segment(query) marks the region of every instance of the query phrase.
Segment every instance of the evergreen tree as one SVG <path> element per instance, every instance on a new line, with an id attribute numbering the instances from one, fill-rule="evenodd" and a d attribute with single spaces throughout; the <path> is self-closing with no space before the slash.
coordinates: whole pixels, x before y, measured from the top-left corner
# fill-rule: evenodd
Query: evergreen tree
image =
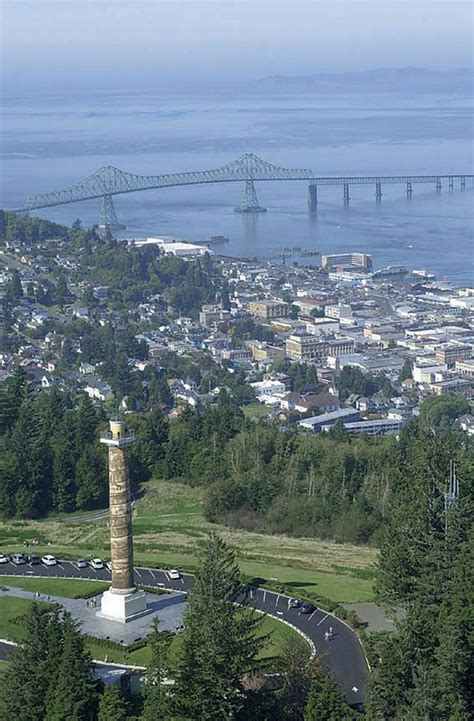
<path id="1" fill-rule="evenodd" d="M 76 466 L 74 486 L 77 490 L 76 497 L 76 502 L 77 508 L 84 510 L 93 509 L 99 507 L 105 502 L 107 494 L 107 480 L 102 449 L 90 445 L 85 447 L 78 460 Z"/>
<path id="2" fill-rule="evenodd" d="M 158 627 L 158 619 L 155 618 L 153 624 L 148 644 L 151 650 L 151 658 L 147 668 L 145 687 L 145 697 L 142 717 L 142 721 L 154 721 L 158 719 L 165 721 L 172 718 L 171 713 L 171 700 L 169 693 L 164 686 L 164 683 L 169 671 L 169 651 L 173 636 L 171 632 L 167 631 L 159 632 Z"/>
<path id="3" fill-rule="evenodd" d="M 43 609 L 38 604 L 33 603 L 26 612 L 23 624 L 25 635 L 24 641 L 18 646 L 12 655 L 0 685 L 0 719 L 12 719 L 16 721 L 40 721 L 44 718 L 45 710 L 45 696 L 50 678 L 47 665 L 48 650 L 47 633 L 48 619 Z"/>
<path id="4" fill-rule="evenodd" d="M 352 721 L 357 718 L 346 702 L 343 694 L 339 687 L 328 674 L 317 676 L 313 681 L 310 690 L 304 714 L 304 721 Z"/>
<path id="5" fill-rule="evenodd" d="M 96 718 L 98 698 L 96 684 L 92 679 L 90 667 L 90 658 L 84 650 L 84 643 L 76 623 L 66 611 L 63 618 L 63 647 L 58 675 L 46 716 L 44 721 L 88 721 L 92 721 Z"/>
<path id="6" fill-rule="evenodd" d="M 185 618 L 185 632 L 181 657 L 179 663 L 176 699 L 179 713 L 187 719 L 199 721 L 231 720 L 244 704 L 245 698 L 241 683 L 244 676 L 253 674 L 260 666 L 256 656 L 267 639 L 255 636 L 261 621 L 248 609 L 239 608 L 234 602 L 242 591 L 239 570 L 233 552 L 219 536 L 213 534 L 209 537 L 204 546 Z"/>
<path id="7" fill-rule="evenodd" d="M 10 281 L 6 284 L 6 296 L 12 303 L 16 304 L 22 297 L 23 293 L 20 276 L 18 270 L 15 269 L 11 271 L 11 277 Z"/>
<path id="8" fill-rule="evenodd" d="M 279 714 L 281 721 L 302 721 L 309 689 L 318 664 L 309 658 L 307 643 L 298 637 L 288 639 L 282 650 L 279 667 L 282 680 L 282 687 L 277 691 Z"/>
<path id="9" fill-rule="evenodd" d="M 81 398 L 76 419 L 76 441 L 78 448 L 84 448 L 85 445 L 94 444 L 97 440 L 97 429 L 99 420 L 97 412 L 91 399 L 85 393 Z"/>
<path id="10" fill-rule="evenodd" d="M 98 721 L 126 721 L 127 717 L 127 706 L 123 695 L 119 687 L 115 684 L 106 688 L 100 698 L 99 705 Z M 157 719 L 160 717 L 156 716 L 153 718 Z"/>
<path id="11" fill-rule="evenodd" d="M 402 381 L 409 379 L 407 378 L 412 378 L 413 369 L 413 365 L 411 361 L 409 359 L 405 359 L 405 360 L 399 374 L 399 378 L 400 382 L 404 382 Z"/>

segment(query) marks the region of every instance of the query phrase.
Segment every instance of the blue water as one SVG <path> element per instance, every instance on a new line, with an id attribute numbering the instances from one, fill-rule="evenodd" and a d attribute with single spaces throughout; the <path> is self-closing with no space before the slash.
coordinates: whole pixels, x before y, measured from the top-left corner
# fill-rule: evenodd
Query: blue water
<path id="1" fill-rule="evenodd" d="M 311 167 L 316 175 L 363 175 L 473 173 L 473 104 L 468 98 L 454 95 L 426 96 L 375 95 L 271 96 L 178 96 L 139 92 L 111 92 L 5 97 L 2 108 L 1 207 L 18 208 L 29 194 L 65 188 L 107 164 L 144 175 L 213 168 L 233 160 L 242 153 L 253 151 L 270 162 L 287 167 Z M 116 196 L 116 209 L 130 236 L 167 235 L 194 240 L 220 234 L 230 237 L 230 242 L 218 249 L 225 254 L 275 258 L 284 246 L 317 247 L 322 253 L 355 250 L 373 253 L 376 268 L 393 263 L 425 268 L 460 285 L 474 282 L 473 227 L 473 190 L 436 193 L 433 187 L 415 186 L 412 200 L 407 200 L 403 186 L 384 186 L 382 204 L 376 206 L 373 187 L 352 187 L 349 208 L 342 204 L 342 188 L 320 188 L 317 217 L 308 216 L 306 182 L 257 183 L 259 202 L 269 210 L 265 215 L 247 217 L 233 212 L 243 192 L 240 183 L 163 189 Z M 98 221 L 99 201 L 88 202 L 39 211 L 44 217 L 68 223 L 79 217 L 86 226 Z M 295 255 L 288 262 L 302 259 Z"/>

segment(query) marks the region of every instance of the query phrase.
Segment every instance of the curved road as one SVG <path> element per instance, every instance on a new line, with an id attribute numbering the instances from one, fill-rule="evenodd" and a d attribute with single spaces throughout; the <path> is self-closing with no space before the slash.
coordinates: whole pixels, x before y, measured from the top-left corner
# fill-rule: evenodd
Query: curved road
<path id="1" fill-rule="evenodd" d="M 356 634 L 345 623 L 318 607 L 312 614 L 299 614 L 298 609 L 289 608 L 288 597 L 269 590 L 254 587 L 247 590 L 238 601 L 294 626 L 312 641 L 317 651 L 332 670 L 337 681 L 343 690 L 350 705 L 359 706 L 363 703 L 364 687 L 368 677 L 368 669 L 362 649 Z M 61 561 L 55 566 L 46 566 L 39 564 L 33 566 L 25 565 L 16 566 L 10 563 L 0 564 L 0 578 L 10 576 L 31 576 L 92 579 L 97 580 L 110 581 L 111 573 L 105 568 L 97 572 L 90 568 L 78 569 L 71 561 Z M 136 583 L 187 593 L 192 586 L 194 578 L 191 574 L 183 574 L 180 580 L 170 580 L 165 570 L 135 567 Z M 332 638 L 327 642 L 323 636 L 330 626 L 333 630 Z M 0 658 L 8 652 L 8 648 L 0 648 Z"/>

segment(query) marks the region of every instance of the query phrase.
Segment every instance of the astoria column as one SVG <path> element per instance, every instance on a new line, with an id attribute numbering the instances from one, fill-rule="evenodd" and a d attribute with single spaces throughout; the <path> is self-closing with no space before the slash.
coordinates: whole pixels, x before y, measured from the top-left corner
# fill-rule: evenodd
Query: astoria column
<path id="1" fill-rule="evenodd" d="M 112 586 L 102 596 L 100 616 L 123 622 L 130 620 L 146 612 L 146 594 L 136 588 L 134 579 L 132 513 L 130 489 L 126 449 L 134 440 L 134 434 L 126 431 L 123 420 L 111 420 L 109 431 L 101 435 L 100 441 L 108 446 L 109 476 L 109 522 L 112 568 Z"/>

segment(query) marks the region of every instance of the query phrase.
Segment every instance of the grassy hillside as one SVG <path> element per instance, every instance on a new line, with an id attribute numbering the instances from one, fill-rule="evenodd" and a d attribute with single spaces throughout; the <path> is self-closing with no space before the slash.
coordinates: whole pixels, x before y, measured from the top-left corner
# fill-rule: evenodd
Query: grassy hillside
<path id="1" fill-rule="evenodd" d="M 306 538 L 292 538 L 280 535 L 268 535 L 236 529 L 206 522 L 203 515 L 203 490 L 171 482 L 155 481 L 148 484 L 144 495 L 137 503 L 134 511 L 135 563 L 155 567 L 166 566 L 191 571 L 196 567 L 198 550 L 209 530 L 217 530 L 235 550 L 242 571 L 248 576 L 266 579 L 276 579 L 294 588 L 296 592 L 318 594 L 339 602 L 371 601 L 373 595 L 372 582 L 377 551 L 372 548 Z M 59 556 L 78 557 L 99 556 L 109 558 L 107 519 L 91 520 L 90 514 L 73 514 L 36 521 L 7 521 L 0 528 L 0 552 L 21 550 L 22 541 L 36 539 L 41 543 L 37 551 L 47 550 Z"/>

